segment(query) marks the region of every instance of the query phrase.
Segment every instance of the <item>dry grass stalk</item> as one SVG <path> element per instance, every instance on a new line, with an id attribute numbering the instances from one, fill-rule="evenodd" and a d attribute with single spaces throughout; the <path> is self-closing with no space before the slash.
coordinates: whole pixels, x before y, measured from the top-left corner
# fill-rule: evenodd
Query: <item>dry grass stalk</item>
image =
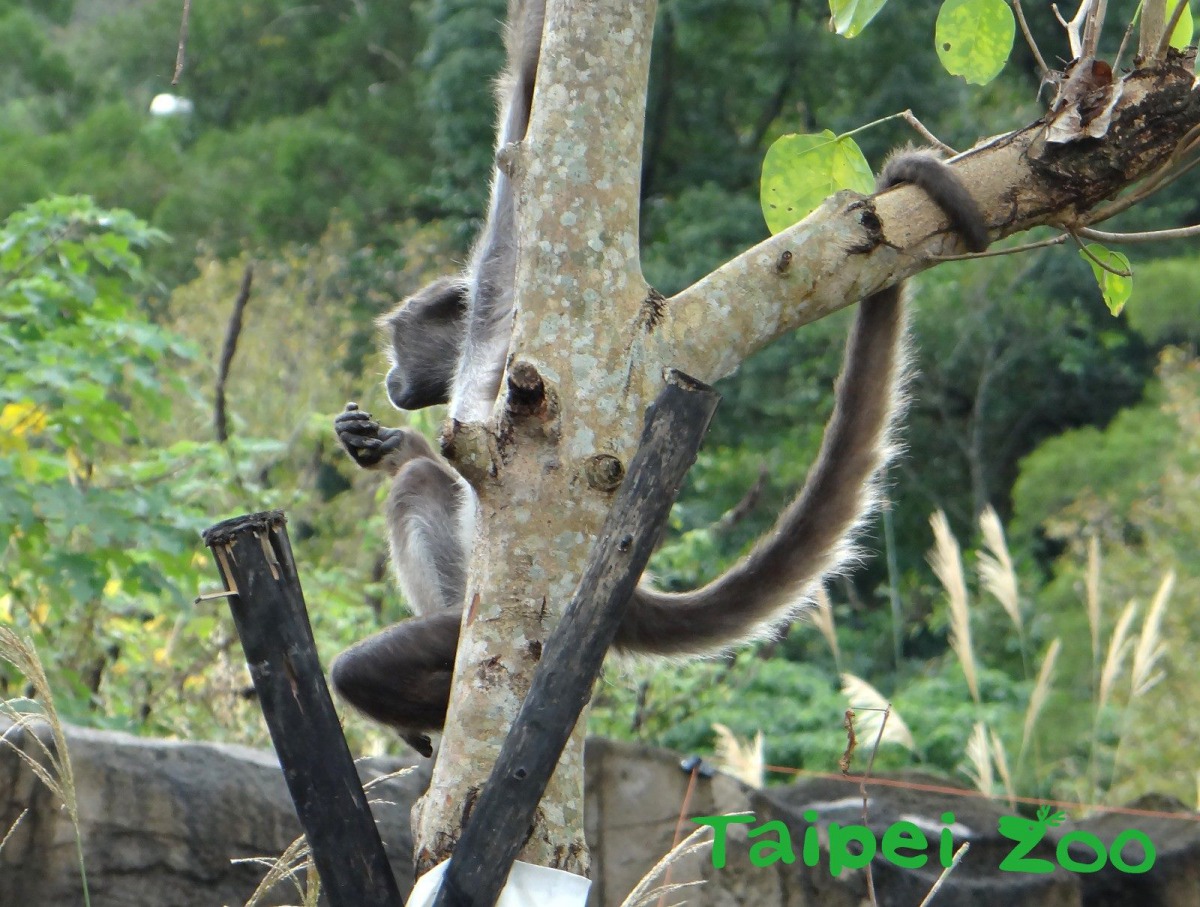
<path id="1" fill-rule="evenodd" d="M 1100 642 L 1100 577 L 1101 557 L 1098 537 L 1092 536 L 1088 542 L 1087 568 L 1085 578 L 1085 599 L 1087 615 L 1091 637 L 1093 666 L 1099 662 Z"/>
<path id="2" fill-rule="evenodd" d="M 896 743 L 911 751 L 915 750 L 915 741 L 908 726 L 883 695 L 867 681 L 852 674 L 843 673 L 841 677 L 843 694 L 855 713 L 856 735 L 864 740 L 875 739 L 878 735 L 885 714 L 890 715 L 878 740 L 882 743 Z"/>
<path id="3" fill-rule="evenodd" d="M 4 836 L 0 841 L 0 851 L 3 851 L 4 847 L 19 826 L 29 813 L 30 809 L 26 807 L 18 816 Z"/>
<path id="4" fill-rule="evenodd" d="M 286 880 L 292 881 L 302 899 L 308 904 L 310 891 L 315 888 L 317 892 L 313 893 L 314 901 L 319 891 L 319 880 L 314 884 L 303 884 L 299 877 L 301 872 L 306 873 L 306 881 L 311 882 L 317 878 L 313 869 L 310 850 L 305 836 L 301 835 L 293 841 L 280 856 L 274 858 L 268 857 L 255 857 L 231 860 L 235 864 L 253 864 L 267 866 L 269 870 L 246 903 L 244 907 L 257 907 L 264 897 L 280 883 Z"/>
<path id="5" fill-rule="evenodd" d="M 831 602 L 823 585 L 818 587 L 814 597 L 815 606 L 809 613 L 810 618 L 828 644 L 835 661 L 835 665 L 840 673 L 841 667 L 841 655 L 837 637 L 835 619 Z"/>
<path id="6" fill-rule="evenodd" d="M 320 882 L 305 835 L 296 838 L 279 857 L 257 857 L 237 859 L 230 862 L 262 865 L 268 867 L 268 872 L 247 901 L 244 907 L 256 907 L 261 900 L 282 881 L 291 880 L 303 900 L 305 907 L 316 907 L 320 894 Z M 407 766 L 365 781 L 363 785 L 365 791 L 394 778 L 402 777 L 415 771 L 416 766 Z M 378 798 L 370 798 L 369 803 L 373 805 L 382 803 L 396 805 Z M 300 880 L 301 872 L 305 875 L 304 882 Z"/>
<path id="7" fill-rule="evenodd" d="M 712 726 L 716 734 L 714 751 L 715 759 L 722 770 L 754 788 L 763 788 L 765 781 L 765 764 L 763 735 L 761 729 L 752 740 L 741 740 L 725 724 L 715 723 Z"/>
<path id="8" fill-rule="evenodd" d="M 994 509 L 989 504 L 980 516 L 980 527 L 987 552 L 980 552 L 978 562 L 980 578 L 985 589 L 998 600 L 1023 640 L 1024 630 L 1020 605 L 1016 572 L 1008 550 L 1001 522 Z"/>
<path id="9" fill-rule="evenodd" d="M 979 791 L 989 797 L 994 796 L 995 786 L 992 757 L 986 725 L 978 721 L 974 726 L 966 747 L 966 754 L 971 767 L 967 773 Z"/>
<path id="10" fill-rule="evenodd" d="M 1166 648 L 1165 644 L 1161 640 L 1161 625 L 1166 606 L 1175 581 L 1175 575 L 1173 569 L 1165 575 L 1146 615 L 1134 652 L 1131 673 L 1131 698 L 1138 698 L 1154 687 L 1164 677 L 1164 671 L 1155 670 Z"/>
<path id="11" fill-rule="evenodd" d="M 951 532 L 944 513 L 939 509 L 930 518 L 936 544 L 929 555 L 929 562 L 947 594 L 950 614 L 950 644 L 959 660 L 972 698 L 979 704 L 978 672 L 972 645 L 970 627 L 970 616 L 966 585 L 962 567 L 960 547 Z"/>
<path id="12" fill-rule="evenodd" d="M 997 772 L 1004 787 L 1005 795 L 1010 807 L 1015 809 L 1015 788 L 1007 758 L 1007 753 L 1002 740 L 995 731 L 991 729 L 990 736 L 992 758 Z"/>
<path id="13" fill-rule="evenodd" d="M 696 829 L 674 847 L 646 873 L 622 903 L 620 907 L 643 907 L 670 892 L 680 888 L 703 884 L 702 881 L 679 883 L 663 886 L 655 886 L 655 882 L 671 865 L 687 856 L 700 851 L 712 845 L 711 834 L 713 830 L 712 826 L 704 825 Z M 709 839 L 701 840 L 707 834 Z"/>
<path id="14" fill-rule="evenodd" d="M 1042 661 L 1026 712 L 1023 728 L 1021 748 L 1022 756 L 1026 750 L 1034 728 L 1047 699 L 1057 658 L 1061 650 L 1061 639 L 1055 638 L 1051 643 Z"/>
<path id="15" fill-rule="evenodd" d="M 0 743 L 8 745 L 50 791 L 62 801 L 74 830 L 77 857 L 80 870 L 85 907 L 90 907 L 90 896 L 83 856 L 82 832 L 79 815 L 76 785 L 62 722 L 57 711 L 45 671 L 31 639 L 21 637 L 9 627 L 0 625 L 0 659 L 8 662 L 25 677 L 34 690 L 35 699 L 17 699 L 0 702 L 0 713 L 13 722 L 0 738 Z M 17 731 L 25 731 L 24 738 L 32 742 L 40 754 L 38 758 L 16 745 L 9 735 Z M 53 750 L 34 732 L 33 725 L 44 722 L 50 728 L 54 743 Z M 18 711 L 18 706 L 39 708 L 38 712 Z"/>
<path id="16" fill-rule="evenodd" d="M 951 862 L 942 872 L 918 907 L 927 907 L 933 900 L 935 895 L 942 886 L 949 875 L 958 865 L 969 849 L 969 842 L 964 842 L 955 852 Z"/>
<path id="17" fill-rule="evenodd" d="M 1129 637 L 1129 631 L 1137 612 L 1136 602 L 1130 600 L 1118 620 L 1110 638 L 1106 656 L 1102 665 L 1097 692 L 1097 712 L 1102 711 L 1109 701 L 1125 655 L 1132 643 Z"/>

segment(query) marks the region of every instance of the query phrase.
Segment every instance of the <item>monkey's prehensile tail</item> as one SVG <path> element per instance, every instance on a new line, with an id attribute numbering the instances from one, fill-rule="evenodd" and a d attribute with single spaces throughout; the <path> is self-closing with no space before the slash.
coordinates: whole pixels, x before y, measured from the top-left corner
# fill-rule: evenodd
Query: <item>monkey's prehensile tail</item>
<path id="1" fill-rule="evenodd" d="M 835 407 L 816 461 L 799 496 L 785 510 L 774 527 L 746 557 L 708 585 L 689 593 L 663 593 L 643 585 L 638 589 L 618 633 L 615 645 L 625 651 L 670 655 L 723 649 L 767 634 L 776 625 L 794 616 L 808 601 L 817 582 L 836 569 L 853 553 L 852 533 L 872 510 L 880 473 L 892 449 L 890 433 L 901 407 L 905 349 L 904 287 L 897 285 L 862 300 L 849 338 L 843 370 L 837 385 Z M 883 189 L 908 180 L 924 189 L 950 218 L 953 225 L 974 252 L 987 248 L 988 237 L 981 213 L 952 170 L 927 153 L 910 152 L 891 159 L 878 182 Z"/>

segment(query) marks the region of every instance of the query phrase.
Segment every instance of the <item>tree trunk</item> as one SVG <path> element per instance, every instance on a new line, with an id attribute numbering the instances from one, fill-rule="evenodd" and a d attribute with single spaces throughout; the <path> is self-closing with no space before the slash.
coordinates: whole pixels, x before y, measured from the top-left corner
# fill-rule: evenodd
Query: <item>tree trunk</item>
<path id="1" fill-rule="evenodd" d="M 448 455 L 478 492 L 480 511 L 450 713 L 429 793 L 418 808 L 416 832 L 418 873 L 449 857 L 529 684 L 543 641 L 567 602 L 640 432 L 644 409 L 661 387 L 664 367 L 675 367 L 709 383 L 733 372 L 746 357 L 781 335 L 934 264 L 929 256 L 961 251 L 938 209 L 917 190 L 903 186 L 873 199 L 841 192 L 806 220 L 754 247 L 668 301 L 647 286 L 638 261 L 639 180 L 647 72 L 655 5 L 602 0 L 581 4 L 549 0 L 532 120 L 525 141 L 502 156 L 517 185 L 517 304 L 505 398 L 489 422 L 450 425 L 444 438 Z M 1164 164 L 1200 116 L 1190 60 L 1174 54 L 1168 64 L 1127 75 L 1120 85 L 1111 123 L 1098 140 L 1071 141 L 1070 115 L 1091 122 L 1091 110 L 1114 86 L 1103 86 L 1022 130 L 984 142 L 954 161 L 997 238 L 1041 225 L 1083 226 L 1097 205 Z M 586 875 L 589 861 L 583 835 L 582 720 L 564 753 L 519 859 Z M 545 397 L 531 406 L 522 390 L 540 380 Z"/>

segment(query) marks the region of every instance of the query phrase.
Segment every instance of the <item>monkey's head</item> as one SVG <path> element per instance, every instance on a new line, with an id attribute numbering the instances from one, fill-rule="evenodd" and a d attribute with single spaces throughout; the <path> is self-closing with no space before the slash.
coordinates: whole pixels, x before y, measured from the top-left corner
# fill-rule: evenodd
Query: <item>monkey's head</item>
<path id="1" fill-rule="evenodd" d="M 442 278 L 407 298 L 378 322 L 391 366 L 384 381 L 389 399 L 399 409 L 414 410 L 449 401 L 459 359 L 467 307 L 467 284 L 460 278 Z"/>

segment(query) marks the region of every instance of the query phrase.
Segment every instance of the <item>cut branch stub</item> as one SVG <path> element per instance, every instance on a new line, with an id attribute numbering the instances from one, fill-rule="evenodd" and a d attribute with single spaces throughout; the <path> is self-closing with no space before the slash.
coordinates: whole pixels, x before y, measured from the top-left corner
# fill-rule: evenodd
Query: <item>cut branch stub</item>
<path id="1" fill-rule="evenodd" d="M 544 383 L 536 368 L 530 363 L 522 361 L 513 363 L 509 369 L 507 379 L 508 389 L 507 410 L 514 415 L 535 415 L 545 402 L 546 392 Z"/>
<path id="2" fill-rule="evenodd" d="M 586 467 L 586 474 L 590 486 L 601 491 L 613 491 L 619 486 L 625 475 L 624 466 L 618 458 L 609 454 L 599 454 L 589 458 Z"/>

